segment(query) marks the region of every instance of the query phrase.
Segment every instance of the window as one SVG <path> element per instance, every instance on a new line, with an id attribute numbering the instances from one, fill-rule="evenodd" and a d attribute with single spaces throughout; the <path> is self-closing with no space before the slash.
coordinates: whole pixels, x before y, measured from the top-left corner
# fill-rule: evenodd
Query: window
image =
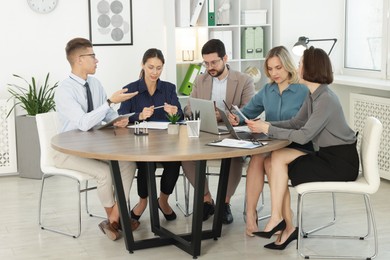
<path id="1" fill-rule="evenodd" d="M 347 74 L 355 74 L 365 76 L 385 79 L 390 77 L 386 70 L 388 61 L 387 55 L 388 50 L 387 35 L 387 30 L 388 26 L 387 11 L 389 0 L 346 0 L 345 47 L 344 67 Z"/>

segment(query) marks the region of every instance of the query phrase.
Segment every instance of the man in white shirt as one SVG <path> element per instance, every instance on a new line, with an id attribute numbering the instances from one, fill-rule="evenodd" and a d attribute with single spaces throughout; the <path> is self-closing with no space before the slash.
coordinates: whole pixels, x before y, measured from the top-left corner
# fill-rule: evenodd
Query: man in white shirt
<path id="1" fill-rule="evenodd" d="M 127 89 L 122 89 L 116 92 L 108 99 L 102 85 L 95 77 L 88 76 L 95 73 L 98 61 L 92 48 L 92 44 L 89 40 L 81 38 L 75 38 L 68 42 L 66 48 L 66 55 L 71 67 L 71 72 L 69 76 L 61 82 L 56 90 L 55 97 L 56 109 L 63 127 L 62 132 L 78 129 L 82 131 L 87 131 L 104 121 L 110 121 L 118 116 L 117 112 L 111 108 L 111 104 L 115 104 L 130 99 L 138 93 L 136 92 L 126 94 Z M 100 223 L 99 227 L 103 233 L 107 235 L 111 240 L 117 240 L 120 236 L 119 213 L 118 206 L 113 194 L 113 185 L 109 166 L 108 162 L 69 155 L 57 151 L 54 156 L 56 167 L 76 170 L 91 175 L 96 178 L 98 196 L 107 214 L 107 219 Z M 123 161 L 119 163 L 126 199 L 128 198 L 136 167 L 135 162 L 125 162 Z M 128 123 L 127 118 L 114 123 L 115 127 L 126 127 Z M 131 219 L 131 225 L 133 230 L 139 226 L 139 222 Z"/>

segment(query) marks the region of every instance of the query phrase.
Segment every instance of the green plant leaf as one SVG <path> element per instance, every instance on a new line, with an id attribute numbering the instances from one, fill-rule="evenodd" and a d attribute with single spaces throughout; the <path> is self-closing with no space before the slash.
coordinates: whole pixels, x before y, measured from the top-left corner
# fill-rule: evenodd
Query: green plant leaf
<path id="1" fill-rule="evenodd" d="M 177 114 L 166 114 L 167 119 L 168 119 L 171 124 L 176 124 L 180 119 L 180 114 L 176 113 Z"/>
<path id="2" fill-rule="evenodd" d="M 17 78 L 22 80 L 29 87 L 24 87 L 14 84 L 8 84 L 8 91 L 11 95 L 10 99 L 13 98 L 17 101 L 15 103 L 12 107 L 7 115 L 7 118 L 16 106 L 20 106 L 26 111 L 28 115 L 35 115 L 41 113 L 45 113 L 55 109 L 55 103 L 54 99 L 55 89 L 58 85 L 58 82 L 51 86 L 49 84 L 49 77 L 50 73 L 48 73 L 45 78 L 44 85 L 38 87 L 36 79 L 33 76 L 30 83 L 26 79 L 16 74 L 12 75 Z"/>

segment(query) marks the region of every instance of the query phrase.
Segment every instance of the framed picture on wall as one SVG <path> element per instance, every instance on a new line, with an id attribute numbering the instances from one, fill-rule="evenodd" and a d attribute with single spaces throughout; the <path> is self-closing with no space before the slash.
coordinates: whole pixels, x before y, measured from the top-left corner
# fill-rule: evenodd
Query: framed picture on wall
<path id="1" fill-rule="evenodd" d="M 124 45 L 133 45 L 132 20 L 132 0 L 89 0 L 89 18 L 90 40 L 94 46 Z"/>

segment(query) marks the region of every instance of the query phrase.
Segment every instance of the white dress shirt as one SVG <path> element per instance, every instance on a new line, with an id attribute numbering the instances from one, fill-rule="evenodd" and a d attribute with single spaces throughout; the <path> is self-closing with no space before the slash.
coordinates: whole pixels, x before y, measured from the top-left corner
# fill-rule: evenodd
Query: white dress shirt
<path id="1" fill-rule="evenodd" d="M 84 85 L 86 81 L 71 73 L 68 78 L 65 79 L 61 82 L 56 90 L 55 95 L 56 111 L 58 112 L 62 127 L 61 132 L 77 129 L 84 131 L 88 131 L 95 126 L 101 124 L 102 121 L 110 121 L 118 116 L 118 113 L 110 107 L 107 102 L 107 97 L 104 89 L 99 80 L 93 77 L 88 76 L 87 81 L 90 87 L 91 91 L 94 108 L 91 112 L 87 113 L 87 98 L 86 89 Z"/>

